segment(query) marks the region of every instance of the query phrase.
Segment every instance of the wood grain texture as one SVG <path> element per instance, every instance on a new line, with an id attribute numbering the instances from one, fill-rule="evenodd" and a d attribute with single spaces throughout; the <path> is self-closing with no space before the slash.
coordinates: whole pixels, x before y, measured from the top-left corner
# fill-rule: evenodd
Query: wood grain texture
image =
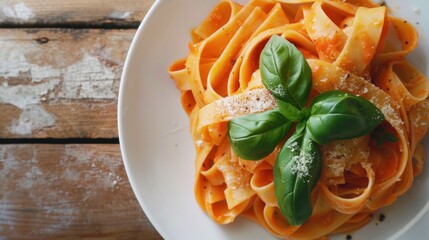
<path id="1" fill-rule="evenodd" d="M 119 83 L 124 61 L 135 30 L 69 29 L 0 29 L 0 138 L 114 138 L 118 137 L 116 117 Z"/>
<path id="2" fill-rule="evenodd" d="M 0 186 L 0 239 L 146 239 L 158 240 L 162 239 L 145 216 L 133 194 L 124 170 L 118 145 L 0 145 L 0 174 L 2 178 Z"/>
<path id="3" fill-rule="evenodd" d="M 34 26 L 41 27 L 45 26 L 92 27 L 106 27 L 110 28 L 127 27 L 137 27 L 155 0 L 84 0 L 42 0 L 2 0 L 0 3 L 0 27 L 5 26 L 11 27 Z"/>

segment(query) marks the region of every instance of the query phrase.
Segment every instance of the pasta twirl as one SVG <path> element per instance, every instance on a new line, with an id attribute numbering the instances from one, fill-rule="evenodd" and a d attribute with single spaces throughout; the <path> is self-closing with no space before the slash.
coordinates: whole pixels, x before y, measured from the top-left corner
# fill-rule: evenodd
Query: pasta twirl
<path id="1" fill-rule="evenodd" d="M 274 235 L 281 238 L 312 239 L 324 237 L 331 233 L 348 232 L 364 226 L 376 210 L 391 204 L 409 189 L 415 176 L 421 173 L 424 162 L 424 151 L 420 142 L 428 129 L 429 121 L 428 83 L 426 77 L 414 67 L 407 63 L 404 57 L 416 47 L 418 35 L 414 28 L 408 23 L 388 15 L 385 7 L 366 0 L 333 1 L 329 0 L 253 0 L 242 6 L 232 1 L 222 0 L 213 9 L 202 23 L 191 31 L 190 51 L 188 56 L 173 63 L 168 71 L 181 93 L 182 106 L 190 118 L 190 127 L 196 150 L 195 171 L 195 196 L 199 205 L 215 221 L 221 224 L 231 223 L 240 214 L 259 223 Z M 263 48 L 272 35 L 278 35 L 293 43 L 305 57 L 312 71 L 312 90 L 310 98 L 331 90 L 340 90 L 370 100 L 383 114 L 386 120 L 372 133 L 355 139 L 333 141 L 321 147 L 323 161 L 322 175 L 311 196 L 313 212 L 310 218 L 301 226 L 292 226 L 281 215 L 276 199 L 273 183 L 273 167 L 279 150 L 279 146 L 269 155 L 258 161 L 250 161 L 239 158 L 232 150 L 227 135 L 227 122 L 232 118 L 266 111 L 277 107 L 274 98 L 263 86 L 259 69 L 259 59 Z M 377 142 L 376 130 L 393 135 L 397 141 Z"/>

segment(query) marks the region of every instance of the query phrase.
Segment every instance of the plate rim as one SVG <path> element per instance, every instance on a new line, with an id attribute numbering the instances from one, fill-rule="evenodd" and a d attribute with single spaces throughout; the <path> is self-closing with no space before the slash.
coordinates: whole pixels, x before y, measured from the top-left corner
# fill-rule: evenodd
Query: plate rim
<path id="1" fill-rule="evenodd" d="M 128 68 L 129 70 L 131 64 L 131 60 L 136 53 L 135 49 L 140 39 L 143 35 L 142 33 L 151 18 L 160 4 L 164 0 L 155 0 L 155 1 L 141 21 L 135 33 L 129 48 L 128 49 L 125 60 L 120 79 L 118 98 L 117 123 L 119 142 L 122 159 L 127 176 L 128 180 L 130 184 L 134 194 L 141 208 L 154 228 L 156 229 L 163 239 L 167 239 L 164 232 L 160 230 L 161 228 L 156 221 L 153 221 L 154 218 L 149 210 L 149 208 L 144 202 L 138 189 L 137 184 L 133 179 L 134 179 L 130 164 L 128 161 L 128 156 L 125 144 L 122 144 L 125 140 L 124 132 L 125 126 L 123 125 L 125 121 L 124 117 L 126 110 L 123 102 L 125 95 L 125 87 L 128 77 L 129 73 Z"/>

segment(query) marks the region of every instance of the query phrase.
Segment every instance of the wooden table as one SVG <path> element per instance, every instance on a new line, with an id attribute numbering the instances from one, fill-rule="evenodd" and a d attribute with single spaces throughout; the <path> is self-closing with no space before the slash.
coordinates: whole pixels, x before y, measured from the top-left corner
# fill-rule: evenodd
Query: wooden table
<path id="1" fill-rule="evenodd" d="M 124 169 L 119 147 L 117 124 L 117 103 L 120 78 L 127 51 L 138 26 L 155 0 L 3 0 L 0 3 L 0 200 L 0 239 L 162 239 L 143 213 L 132 191 Z"/>

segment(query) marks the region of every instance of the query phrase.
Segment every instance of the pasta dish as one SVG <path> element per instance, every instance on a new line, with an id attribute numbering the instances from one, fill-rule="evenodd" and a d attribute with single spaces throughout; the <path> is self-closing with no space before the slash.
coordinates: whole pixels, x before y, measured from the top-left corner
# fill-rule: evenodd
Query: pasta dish
<path id="1" fill-rule="evenodd" d="M 190 121 L 190 130 L 196 149 L 194 195 L 200 207 L 218 224 L 229 224 L 241 215 L 256 221 L 276 237 L 290 239 L 320 239 L 334 233 L 347 233 L 360 228 L 370 221 L 375 211 L 393 203 L 410 188 L 415 178 L 422 172 L 424 161 L 424 150 L 421 142 L 429 127 L 429 87 L 426 77 L 404 58 L 417 47 L 418 33 L 409 22 L 389 15 L 388 9 L 369 0 L 252 0 L 243 5 L 227 0 L 221 0 L 198 26 L 190 31 L 189 55 L 172 63 L 168 71 L 181 93 L 181 103 Z M 261 134 L 262 128 L 270 129 Z"/>

